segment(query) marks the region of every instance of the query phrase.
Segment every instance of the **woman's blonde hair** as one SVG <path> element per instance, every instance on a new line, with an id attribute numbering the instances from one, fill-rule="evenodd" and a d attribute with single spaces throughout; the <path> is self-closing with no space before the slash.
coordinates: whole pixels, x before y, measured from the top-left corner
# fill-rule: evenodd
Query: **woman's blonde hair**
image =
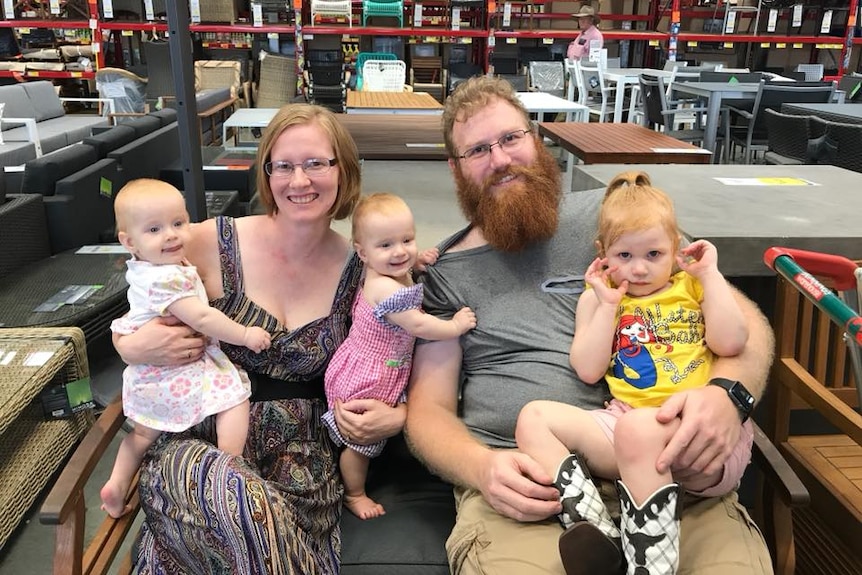
<path id="1" fill-rule="evenodd" d="M 410 213 L 410 208 L 403 199 L 395 194 L 382 192 L 360 197 L 353 214 L 351 235 L 354 242 L 361 242 L 363 227 L 367 220 L 369 215 L 376 214 L 387 216 L 406 211 Z"/>
<path id="2" fill-rule="evenodd" d="M 360 166 L 358 153 L 354 140 L 330 110 L 316 105 L 298 103 L 283 106 L 269 123 L 261 139 L 257 160 L 257 192 L 261 202 L 269 215 L 277 214 L 278 208 L 274 201 L 269 179 L 264 169 L 265 164 L 271 161 L 271 153 L 276 141 L 286 129 L 316 123 L 326 134 L 333 148 L 339 174 L 337 198 L 328 215 L 334 219 L 339 220 L 350 216 L 360 194 Z"/>
<path id="3" fill-rule="evenodd" d="M 600 255 L 604 256 L 607 249 L 626 232 L 641 231 L 659 225 L 667 232 L 672 241 L 674 253 L 679 248 L 680 234 L 673 204 L 667 194 L 652 186 L 649 176 L 643 172 L 630 171 L 619 174 L 609 184 L 600 210 L 597 240 Z"/>

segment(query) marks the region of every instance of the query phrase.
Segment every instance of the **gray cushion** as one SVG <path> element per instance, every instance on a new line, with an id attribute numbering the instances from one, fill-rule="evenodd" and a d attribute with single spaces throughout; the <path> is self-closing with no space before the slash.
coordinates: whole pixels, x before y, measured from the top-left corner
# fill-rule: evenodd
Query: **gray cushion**
<path id="1" fill-rule="evenodd" d="M 210 108 L 228 100 L 231 98 L 229 86 L 224 88 L 220 88 L 206 89 L 196 93 L 196 98 L 197 112 L 200 113 Z"/>
<path id="2" fill-rule="evenodd" d="M 61 117 L 65 115 L 65 111 L 52 83 L 48 81 L 35 81 L 22 84 L 36 112 L 36 120 L 41 121 L 53 118 Z"/>
<path id="3" fill-rule="evenodd" d="M 162 126 L 165 126 L 176 121 L 177 121 L 177 113 L 175 109 L 171 108 L 164 108 L 161 110 L 156 111 L 151 113 L 148 115 L 159 118 Z"/>
<path id="4" fill-rule="evenodd" d="M 123 126 L 128 126 L 134 129 L 136 134 L 136 138 L 139 138 L 154 131 L 159 129 L 162 125 L 160 119 L 156 117 L 148 115 L 146 116 L 135 117 L 127 121 L 123 122 Z"/>
<path id="5" fill-rule="evenodd" d="M 95 148 L 100 159 L 107 157 L 108 153 L 133 141 L 136 137 L 135 131 L 132 127 L 123 125 L 117 125 L 110 129 L 100 133 L 83 139 L 82 143 L 91 146 Z"/>
<path id="6" fill-rule="evenodd" d="M 12 85 L 0 86 L 0 102 L 5 103 L 4 118 L 36 118 L 36 112 L 22 84 L 14 84 Z M 3 122 L 2 125 L 3 130 L 7 130 L 13 127 L 22 125 Z"/>
<path id="7" fill-rule="evenodd" d="M 93 147 L 81 144 L 76 144 L 27 162 L 25 166 L 22 188 L 22 193 L 37 193 L 47 196 L 54 195 L 56 182 L 95 163 L 97 159 L 96 151 Z"/>

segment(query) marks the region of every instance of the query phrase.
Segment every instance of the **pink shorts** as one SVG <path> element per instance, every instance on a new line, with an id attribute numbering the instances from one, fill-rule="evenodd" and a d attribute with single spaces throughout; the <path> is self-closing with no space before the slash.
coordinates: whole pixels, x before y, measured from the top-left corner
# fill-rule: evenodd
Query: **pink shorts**
<path id="1" fill-rule="evenodd" d="M 753 429 L 751 421 L 747 421 L 743 424 L 738 443 L 725 463 L 721 482 L 705 490 L 698 492 L 690 492 L 695 495 L 705 497 L 714 497 L 724 495 L 736 489 L 747 466 L 750 461 L 753 439 Z M 590 412 L 611 442 L 614 443 L 614 434 L 616 422 L 622 415 L 636 408 L 613 398 L 605 409 L 595 410 Z"/>

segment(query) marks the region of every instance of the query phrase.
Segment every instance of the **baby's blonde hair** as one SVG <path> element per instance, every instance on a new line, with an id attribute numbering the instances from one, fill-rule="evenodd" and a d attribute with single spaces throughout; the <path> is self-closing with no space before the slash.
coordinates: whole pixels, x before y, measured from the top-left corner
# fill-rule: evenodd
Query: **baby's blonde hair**
<path id="1" fill-rule="evenodd" d="M 116 223 L 118 232 L 126 232 L 134 219 L 136 211 L 143 202 L 151 202 L 178 195 L 182 200 L 182 193 L 173 186 L 163 181 L 149 178 L 141 178 L 130 181 L 122 187 L 115 198 L 114 207 Z"/>
<path id="2" fill-rule="evenodd" d="M 673 204 L 667 194 L 652 186 L 649 176 L 643 172 L 630 171 L 619 174 L 609 184 L 600 210 L 597 239 L 600 255 L 604 256 L 607 249 L 625 233 L 635 231 L 642 231 L 658 225 L 666 231 L 671 239 L 674 253 L 679 248 L 680 234 Z"/>
<path id="3" fill-rule="evenodd" d="M 370 214 L 378 214 L 386 216 L 406 211 L 410 213 L 410 208 L 403 199 L 396 195 L 391 193 L 380 192 L 361 197 L 355 207 L 352 219 L 352 240 L 355 242 L 361 242 L 365 224 Z"/>

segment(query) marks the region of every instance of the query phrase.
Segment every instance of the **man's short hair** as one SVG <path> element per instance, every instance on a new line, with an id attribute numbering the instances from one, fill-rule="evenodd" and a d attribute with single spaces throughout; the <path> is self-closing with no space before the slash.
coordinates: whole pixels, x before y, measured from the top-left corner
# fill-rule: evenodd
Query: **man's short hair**
<path id="1" fill-rule="evenodd" d="M 452 133 L 455 122 L 465 122 L 479 110 L 490 104 L 497 99 L 507 102 L 522 113 L 525 119 L 525 125 L 529 125 L 529 114 L 511 84 L 502 78 L 486 76 L 476 76 L 459 83 L 453 93 L 449 95 L 445 103 L 443 115 L 443 131 L 444 141 L 448 155 L 453 158 L 459 155 L 452 140 Z"/>

